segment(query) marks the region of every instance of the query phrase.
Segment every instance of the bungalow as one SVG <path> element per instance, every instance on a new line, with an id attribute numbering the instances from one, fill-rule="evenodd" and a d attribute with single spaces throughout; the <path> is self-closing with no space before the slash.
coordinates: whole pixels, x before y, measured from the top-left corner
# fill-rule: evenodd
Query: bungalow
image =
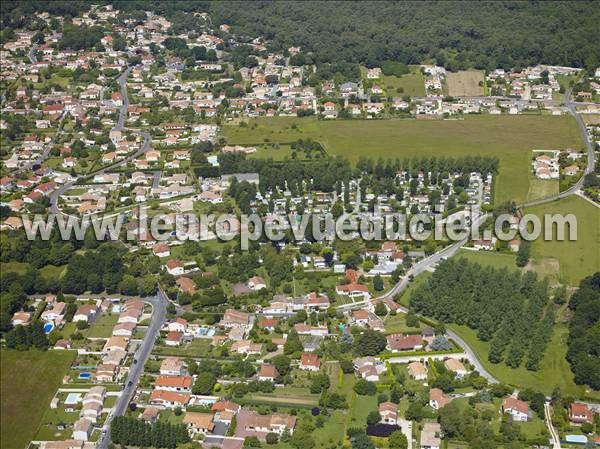
<path id="1" fill-rule="evenodd" d="M 421 432 L 420 443 L 420 449 L 440 449 L 441 445 L 441 440 L 440 436 L 441 432 L 441 427 L 439 423 L 427 422 L 426 421 Z"/>
<path id="2" fill-rule="evenodd" d="M 85 418 L 81 418 L 73 424 L 73 437 L 75 440 L 88 441 L 91 434 L 93 428 L 93 424 L 91 420 Z"/>
<path id="3" fill-rule="evenodd" d="M 196 292 L 195 282 L 191 279 L 186 277 L 180 277 L 176 279 L 176 284 L 178 287 L 180 293 L 184 293 L 192 295 Z"/>
<path id="4" fill-rule="evenodd" d="M 294 328 L 299 335 L 325 336 L 329 335 L 329 331 L 327 326 L 310 326 L 304 323 L 298 323 L 294 325 Z"/>
<path id="5" fill-rule="evenodd" d="M 3 222 L 2 229 L 6 228 L 12 230 L 17 230 L 23 227 L 23 223 L 21 218 L 17 217 L 9 217 Z"/>
<path id="6" fill-rule="evenodd" d="M 229 327 L 244 326 L 248 326 L 250 322 L 250 315 L 246 313 L 232 309 L 227 309 L 222 319 L 219 324 L 222 327 L 231 328 Z"/>
<path id="7" fill-rule="evenodd" d="M 192 376 L 171 376 L 161 375 L 157 377 L 154 385 L 155 389 L 160 390 L 172 391 L 176 392 L 191 393 L 191 389 L 193 384 L 193 380 Z"/>
<path id="8" fill-rule="evenodd" d="M 186 330 L 187 326 L 187 322 L 188 321 L 183 318 L 179 317 L 172 322 L 167 325 L 169 331 L 175 331 L 184 333 Z"/>
<path id="9" fill-rule="evenodd" d="M 393 425 L 398 425 L 398 405 L 392 402 L 382 402 L 378 407 L 381 418 L 380 422 L 384 424 Z"/>
<path id="10" fill-rule="evenodd" d="M 279 322 L 279 320 L 275 318 L 261 318 L 259 321 L 259 328 L 267 330 L 271 332 L 278 326 Z"/>
<path id="11" fill-rule="evenodd" d="M 160 367 L 160 375 L 177 376 L 182 376 L 187 373 L 186 366 L 185 362 L 179 359 L 172 357 L 168 357 L 163 360 Z"/>
<path id="12" fill-rule="evenodd" d="M 163 242 L 154 245 L 152 250 L 155 256 L 160 257 L 166 257 L 170 256 L 170 250 L 169 245 Z"/>
<path id="13" fill-rule="evenodd" d="M 235 436 L 243 438 L 251 436 L 255 436 L 262 441 L 266 441 L 267 434 L 274 433 L 281 435 L 286 431 L 292 435 L 296 424 L 296 417 L 287 414 L 277 413 L 270 415 L 261 415 L 255 411 L 243 409 L 238 413 L 236 431 Z"/>
<path id="14" fill-rule="evenodd" d="M 352 284 L 336 285 L 336 293 L 339 295 L 343 295 L 348 296 L 352 298 L 358 297 L 362 297 L 363 300 L 367 300 L 370 299 L 370 294 L 367 286 L 360 284 L 350 283 Z"/>
<path id="15" fill-rule="evenodd" d="M 128 338 L 119 336 L 111 336 L 106 342 L 103 348 L 102 353 L 106 354 L 112 351 L 122 351 L 126 352 L 128 345 Z"/>
<path id="16" fill-rule="evenodd" d="M 379 375 L 386 370 L 385 365 L 382 361 L 373 357 L 361 357 L 353 360 L 353 366 L 356 373 L 358 375 L 362 378 L 369 381 L 375 382 L 379 381 Z"/>
<path id="17" fill-rule="evenodd" d="M 259 276 L 255 276 L 249 279 L 247 284 L 249 288 L 255 291 L 260 290 L 266 288 L 266 283 L 264 279 Z"/>
<path id="18" fill-rule="evenodd" d="M 130 338 L 133 334 L 137 323 L 127 322 L 122 322 L 116 324 L 113 328 L 112 335 L 117 336 Z"/>
<path id="19" fill-rule="evenodd" d="M 183 264 L 181 261 L 174 259 L 169 259 L 166 264 L 166 268 L 168 273 L 174 276 L 176 276 L 184 274 L 184 269 Z"/>
<path id="20" fill-rule="evenodd" d="M 242 340 L 234 341 L 231 347 L 231 351 L 241 354 L 251 355 L 252 354 L 258 355 L 262 353 L 263 349 L 263 345 L 260 343 L 254 343 L 250 340 Z"/>
<path id="21" fill-rule="evenodd" d="M 468 374 L 467 370 L 461 361 L 453 358 L 450 358 L 444 361 L 444 366 L 450 371 L 454 373 L 456 378 L 461 378 Z"/>
<path id="22" fill-rule="evenodd" d="M 215 426 L 213 420 L 214 416 L 212 413 L 186 412 L 182 422 L 186 426 L 191 437 L 193 437 L 197 434 L 201 434 L 206 435 L 212 432 Z"/>
<path id="23" fill-rule="evenodd" d="M 593 413 L 587 404 L 579 403 L 572 403 L 569 409 L 569 420 L 574 424 L 593 423 Z"/>
<path id="24" fill-rule="evenodd" d="M 421 335 L 407 335 L 405 336 L 401 334 L 392 334 L 387 337 L 387 348 L 393 352 L 412 351 L 421 350 L 423 347 L 423 340 Z"/>
<path id="25" fill-rule="evenodd" d="M 524 402 L 513 397 L 506 397 L 502 402 L 501 409 L 502 413 L 509 413 L 512 417 L 514 421 L 527 421 L 531 419 L 531 412 L 528 404 Z"/>
<path id="26" fill-rule="evenodd" d="M 98 311 L 96 305 L 85 304 L 77 308 L 72 321 L 76 322 L 81 321 L 85 321 L 87 324 L 94 320 Z"/>
<path id="27" fill-rule="evenodd" d="M 572 176 L 576 175 L 579 171 L 580 170 L 578 166 L 576 165 L 571 165 L 564 168 L 563 172 L 565 176 Z"/>
<path id="28" fill-rule="evenodd" d="M 149 403 L 153 405 L 161 406 L 165 408 L 173 409 L 177 407 L 184 408 L 188 404 L 190 400 L 190 394 L 185 394 L 162 390 L 156 390 L 156 389 L 152 391 L 149 399 Z"/>
<path id="29" fill-rule="evenodd" d="M 302 370 L 312 371 L 314 372 L 319 371 L 320 367 L 320 362 L 319 358 L 317 354 L 309 353 L 302 353 L 301 356 L 299 368 Z"/>
<path id="30" fill-rule="evenodd" d="M 427 380 L 427 369 L 423 363 L 419 362 L 412 362 L 408 364 L 408 373 L 413 379 L 418 380 Z"/>
<path id="31" fill-rule="evenodd" d="M 137 324 L 143 312 L 142 309 L 134 308 L 130 308 L 132 309 L 125 310 L 121 312 L 118 319 L 118 323 L 128 323 Z"/>
<path id="32" fill-rule="evenodd" d="M 452 400 L 447 396 L 446 396 L 442 390 L 437 388 L 432 388 L 429 393 L 429 404 L 433 409 L 438 410 L 442 408 Z"/>
<path id="33" fill-rule="evenodd" d="M 160 411 L 157 407 L 151 406 L 147 406 L 144 410 L 140 417 L 141 420 L 147 423 L 153 424 L 158 418 Z"/>
<path id="34" fill-rule="evenodd" d="M 274 365 L 263 363 L 261 366 L 257 375 L 258 381 L 269 381 L 274 382 L 280 376 L 278 371 Z"/>
<path id="35" fill-rule="evenodd" d="M 53 305 L 52 309 L 44 311 L 41 316 L 42 320 L 46 321 L 59 322 L 64 315 L 66 308 L 66 303 L 62 302 L 57 302 Z"/>
<path id="36" fill-rule="evenodd" d="M 32 313 L 20 311 L 15 313 L 12 318 L 11 323 L 13 326 L 20 325 L 28 325 L 31 321 L 32 317 Z"/>
<path id="37" fill-rule="evenodd" d="M 183 333 L 182 332 L 174 331 L 170 331 L 167 335 L 165 342 L 166 346 L 179 346 L 181 343 L 183 337 Z"/>

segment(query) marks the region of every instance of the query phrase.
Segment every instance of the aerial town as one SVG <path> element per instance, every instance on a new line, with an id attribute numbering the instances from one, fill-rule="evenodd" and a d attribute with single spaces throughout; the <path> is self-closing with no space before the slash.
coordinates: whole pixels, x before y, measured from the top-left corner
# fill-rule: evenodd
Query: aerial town
<path id="1" fill-rule="evenodd" d="M 469 64 L 449 52 L 406 63 L 371 55 L 351 70 L 337 61 L 327 62 L 321 47 L 302 38 L 287 40 L 272 22 L 264 22 L 264 33 L 253 35 L 249 23 L 261 8 L 223 2 L 187 2 L 182 13 L 149 3 L 140 10 L 118 1 L 91 2 L 16 2 L 1 13 L 0 244 L 1 448 L 11 449 L 206 448 L 342 449 L 600 448 L 600 107 L 600 63 L 593 55 L 582 64 L 550 63 L 542 56 L 534 63 Z M 316 238 L 320 213 L 380 223 L 382 213 L 432 220 L 400 239 Z M 277 242 L 260 236 L 241 249 L 238 231 L 248 231 L 243 221 L 188 224 L 184 215 L 257 214 L 266 225 L 282 215 L 291 217 Z M 98 240 L 90 227 L 81 238 L 64 238 L 50 226 L 47 238 L 29 239 L 32 217 L 75 220 L 126 217 L 119 230 L 104 228 Z M 577 239 L 531 240 L 523 217 L 558 213 L 575 215 Z M 141 229 L 142 220 L 160 220 L 167 231 L 159 238 Z M 311 215 L 308 233 L 297 239 L 294 222 Z M 266 7 L 290 27 L 281 2 Z M 444 226 L 457 223 L 465 235 L 453 240 Z M 580 14 L 599 17 L 592 2 L 582 2 Z M 486 232 L 474 237 L 465 232 L 474 224 Z M 308 18 L 314 15 L 298 2 L 289 2 Z M 501 227 L 491 221 L 507 216 Z"/>

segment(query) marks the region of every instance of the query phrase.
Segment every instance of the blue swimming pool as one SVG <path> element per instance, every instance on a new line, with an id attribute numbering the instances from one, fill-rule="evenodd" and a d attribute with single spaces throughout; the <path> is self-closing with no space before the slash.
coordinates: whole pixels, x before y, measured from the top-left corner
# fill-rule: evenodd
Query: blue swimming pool
<path id="1" fill-rule="evenodd" d="M 46 323 L 43 328 L 45 333 L 45 334 L 49 334 L 54 328 L 54 324 L 52 323 Z"/>
<path id="2" fill-rule="evenodd" d="M 79 379 L 87 379 L 91 378 L 91 373 L 87 372 L 82 372 L 84 373 L 80 373 L 78 376 Z"/>

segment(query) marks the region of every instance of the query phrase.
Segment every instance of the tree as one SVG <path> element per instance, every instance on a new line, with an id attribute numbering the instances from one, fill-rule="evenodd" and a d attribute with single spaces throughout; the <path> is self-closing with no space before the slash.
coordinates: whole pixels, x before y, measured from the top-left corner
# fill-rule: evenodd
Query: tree
<path id="1" fill-rule="evenodd" d="M 408 441 L 406 436 L 400 431 L 395 431 L 389 436 L 388 440 L 388 444 L 390 449 L 408 449 Z"/>
<path id="2" fill-rule="evenodd" d="M 194 384 L 192 388 L 192 393 L 199 395 L 208 395 L 212 393 L 217 380 L 213 373 L 207 372 L 203 372 L 198 375 Z"/>
<path id="3" fill-rule="evenodd" d="M 372 382 L 368 381 L 364 379 L 359 379 L 355 384 L 353 388 L 356 393 L 360 395 L 374 395 L 377 390 L 376 385 Z"/>
<path id="4" fill-rule="evenodd" d="M 383 291 L 384 289 L 384 283 L 382 278 L 380 275 L 376 275 L 373 279 L 373 288 L 377 291 Z"/>
<path id="5" fill-rule="evenodd" d="M 372 425 L 376 424 L 381 420 L 381 416 L 379 412 L 380 411 L 375 410 L 370 412 L 367 416 L 367 417 L 366 421 L 368 425 Z"/>
<path id="6" fill-rule="evenodd" d="M 354 349 L 355 353 L 360 356 L 373 356 L 377 355 L 384 350 L 387 344 L 387 341 L 384 335 L 380 332 L 371 329 L 367 329 L 355 340 Z"/>
<path id="7" fill-rule="evenodd" d="M 279 439 L 278 434 L 271 432 L 266 435 L 266 440 L 267 444 L 277 444 L 278 440 Z"/>
<path id="8" fill-rule="evenodd" d="M 279 355 L 272 358 L 271 361 L 276 368 L 281 377 L 285 377 L 289 373 L 291 369 L 291 359 L 285 355 Z"/>
<path id="9" fill-rule="evenodd" d="M 298 333 L 293 329 L 288 335 L 288 337 L 284 345 L 284 354 L 288 355 L 303 351 L 303 346 L 300 340 Z"/>
<path id="10" fill-rule="evenodd" d="M 385 316 L 387 313 L 387 309 L 384 303 L 380 301 L 380 302 L 377 303 L 374 310 L 376 315 L 381 316 Z"/>

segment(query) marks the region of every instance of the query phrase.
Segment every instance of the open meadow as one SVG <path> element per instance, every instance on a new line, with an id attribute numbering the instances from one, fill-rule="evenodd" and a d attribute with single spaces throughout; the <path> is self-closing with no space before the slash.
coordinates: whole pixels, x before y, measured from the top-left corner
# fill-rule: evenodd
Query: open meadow
<path id="1" fill-rule="evenodd" d="M 467 71 L 459 71 L 455 73 L 451 72 L 447 72 L 446 79 L 448 94 L 453 97 L 459 97 L 478 96 L 483 95 L 483 86 L 479 84 L 484 82 L 484 74 L 482 71 L 474 70 L 469 70 Z"/>
<path id="2" fill-rule="evenodd" d="M 552 240 L 546 241 L 542 238 L 537 239 L 533 244 L 532 254 L 533 258 L 533 267 L 547 267 L 545 275 L 556 276 L 559 282 L 576 286 L 582 278 L 600 270 L 600 254 L 597 249 L 600 242 L 600 209 L 581 197 L 573 196 L 548 204 L 529 208 L 524 212 L 535 214 L 541 218 L 546 214 L 574 214 L 577 219 L 577 241 L 557 241 L 555 235 Z M 556 270 L 553 274 L 549 268 L 557 265 Z M 551 259 L 558 262 L 549 263 Z"/>
<path id="3" fill-rule="evenodd" d="M 471 116 L 461 120 L 354 120 L 320 121 L 315 118 L 278 117 L 251 119 L 248 127 L 224 126 L 224 133 L 229 144 L 259 145 L 265 143 L 288 143 L 300 139 L 312 138 L 322 143 L 330 155 L 341 155 L 356 163 L 360 156 L 391 158 L 400 158 L 418 156 L 450 156 L 454 157 L 478 154 L 498 157 L 500 161 L 500 170 L 495 190 L 495 202 L 499 203 L 510 200 L 521 202 L 531 198 L 529 173 L 531 152 L 534 148 L 555 149 L 578 148 L 582 145 L 574 120 L 569 116 Z M 276 158 L 276 149 L 271 154 L 268 150 L 261 152 L 260 156 Z"/>
<path id="4" fill-rule="evenodd" d="M 35 350 L 25 351 L 7 350 L 3 349 L 0 354 L 1 367 L 0 388 L 0 415 L 2 432 L 0 432 L 0 446 L 4 449 L 23 449 L 35 435 L 46 410 L 68 367 L 75 357 L 75 351 L 48 351 L 44 352 Z M 10 429 L 10 432 L 3 430 Z"/>

